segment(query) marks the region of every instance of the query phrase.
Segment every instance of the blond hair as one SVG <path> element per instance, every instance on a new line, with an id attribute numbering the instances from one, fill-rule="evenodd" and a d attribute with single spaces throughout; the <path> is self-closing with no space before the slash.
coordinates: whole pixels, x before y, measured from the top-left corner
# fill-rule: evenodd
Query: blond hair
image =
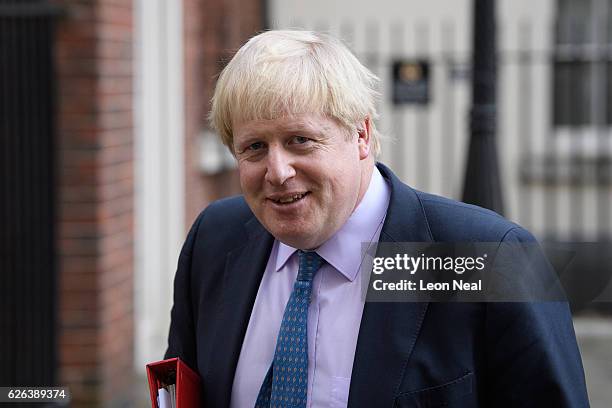
<path id="1" fill-rule="evenodd" d="M 338 40 L 328 35 L 311 31 L 289 30 L 272 30 L 256 35 L 240 48 L 221 73 L 215 87 L 209 119 L 212 127 L 219 133 L 224 144 L 233 152 L 233 123 L 257 119 L 274 119 L 282 116 L 305 113 L 321 113 L 337 120 L 353 134 L 355 130 L 360 130 L 366 118 L 370 118 L 370 136 L 372 149 L 376 157 L 380 150 L 380 137 L 373 121 L 378 117 L 376 110 L 376 100 L 379 94 L 374 88 L 380 80 L 369 70 Z"/>

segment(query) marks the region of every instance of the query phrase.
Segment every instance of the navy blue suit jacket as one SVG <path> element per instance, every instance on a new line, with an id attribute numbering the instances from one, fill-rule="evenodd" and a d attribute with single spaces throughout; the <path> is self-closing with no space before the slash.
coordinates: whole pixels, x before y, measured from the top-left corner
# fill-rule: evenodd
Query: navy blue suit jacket
<path id="1" fill-rule="evenodd" d="M 349 393 L 349 407 L 474 407 L 478 406 L 539 407 L 588 407 L 583 369 L 567 304 L 563 302 L 517 303 L 367 303 L 364 308 L 358 339 Z M 190 231 L 180 255 L 174 289 L 174 301 L 166 358 L 178 356 L 201 375 L 206 407 L 225 407 L 229 405 L 235 370 L 252 308 L 274 239 L 256 219 L 241 196 L 214 202 L 200 214 Z M 391 197 L 386 219 L 380 237 L 380 242 L 469 242 L 534 241 L 533 237 L 525 230 L 488 210 L 416 191 L 400 182 L 390 170 L 379 164 L 379 169 L 391 187 Z"/>

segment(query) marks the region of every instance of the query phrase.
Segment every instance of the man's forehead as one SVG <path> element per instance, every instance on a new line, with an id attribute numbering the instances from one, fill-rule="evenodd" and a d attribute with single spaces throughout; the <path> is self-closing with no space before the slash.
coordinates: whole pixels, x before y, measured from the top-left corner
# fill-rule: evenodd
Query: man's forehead
<path id="1" fill-rule="evenodd" d="M 284 115 L 273 118 L 267 118 L 245 119 L 234 122 L 234 129 L 239 130 L 239 133 L 246 132 L 255 132 L 259 130 L 265 130 L 286 131 L 290 132 L 295 131 L 306 131 L 317 132 L 323 129 L 330 127 L 331 125 L 322 114 L 302 113 L 304 114 L 298 114 Z"/>

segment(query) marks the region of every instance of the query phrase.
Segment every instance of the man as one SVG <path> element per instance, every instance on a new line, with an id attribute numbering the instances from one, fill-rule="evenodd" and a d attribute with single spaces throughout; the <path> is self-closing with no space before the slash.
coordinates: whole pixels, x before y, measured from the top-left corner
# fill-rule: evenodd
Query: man
<path id="1" fill-rule="evenodd" d="M 214 202 L 195 220 L 179 258 L 167 357 L 178 356 L 200 373 L 206 407 L 296 406 L 307 407 L 478 406 L 588 406 L 583 370 L 566 302 L 524 303 L 490 303 L 364 302 L 360 267 L 362 242 L 533 242 L 531 234 L 490 211 L 416 191 L 401 183 L 385 165 L 375 163 L 380 138 L 375 126 L 375 78 L 340 42 L 321 34 L 299 31 L 268 31 L 253 38 L 241 48 L 220 75 L 213 99 L 211 121 L 237 160 L 243 196 Z"/>

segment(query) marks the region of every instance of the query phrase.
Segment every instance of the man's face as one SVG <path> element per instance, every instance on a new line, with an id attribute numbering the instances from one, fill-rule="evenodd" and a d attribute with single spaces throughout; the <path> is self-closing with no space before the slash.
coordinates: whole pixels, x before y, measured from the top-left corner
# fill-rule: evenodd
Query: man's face
<path id="1" fill-rule="evenodd" d="M 325 242 L 345 223 L 363 196 L 368 185 L 373 161 L 369 155 L 369 121 L 364 121 L 364 131 L 355 131 L 353 135 L 347 136 L 348 131 L 334 120 L 320 114 L 302 114 L 269 120 L 251 120 L 234 124 L 234 136 L 233 145 L 238 164 L 241 187 L 247 202 L 257 218 L 271 234 L 285 244 L 302 249 L 313 249 Z"/>

